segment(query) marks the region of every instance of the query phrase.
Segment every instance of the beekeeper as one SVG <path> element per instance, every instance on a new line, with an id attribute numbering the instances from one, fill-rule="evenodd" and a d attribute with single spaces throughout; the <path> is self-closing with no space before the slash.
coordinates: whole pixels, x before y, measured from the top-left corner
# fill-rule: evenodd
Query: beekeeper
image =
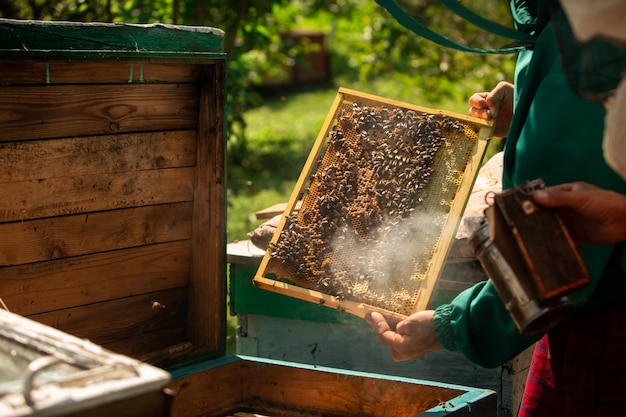
<path id="1" fill-rule="evenodd" d="M 395 361 L 415 359 L 440 348 L 459 352 L 473 362 L 486 367 L 500 366 L 537 341 L 518 416 L 593 416 L 626 415 L 626 396 L 623 391 L 626 381 L 626 265 L 626 242 L 599 245 L 582 244 L 580 250 L 592 282 L 571 295 L 576 311 L 546 333 L 530 337 L 521 336 L 491 282 L 482 282 L 460 293 L 454 300 L 435 309 L 415 313 L 392 328 L 380 314 L 372 313 L 368 320 L 382 342 L 389 346 Z M 611 113 L 619 110 L 617 97 L 607 115 L 603 107 L 581 96 L 572 86 L 567 62 L 561 59 L 564 48 L 575 56 L 586 46 L 567 34 L 568 25 L 563 12 L 555 1 L 527 0 L 512 0 L 512 13 L 518 30 L 535 35 L 535 40 L 528 49 L 519 53 L 514 84 L 500 83 L 493 91 L 474 95 L 470 100 L 473 115 L 495 118 L 507 138 L 504 151 L 503 188 L 510 188 L 541 177 L 548 186 L 563 184 L 586 184 L 613 197 L 626 194 L 626 182 L 604 160 L 603 143 L 610 157 L 624 157 L 612 145 L 614 139 L 619 143 L 623 138 L 610 125 Z M 591 18 L 588 7 L 600 7 L 600 3 L 611 4 L 623 11 L 622 0 L 595 0 L 584 7 L 585 20 Z M 552 187 L 546 194 L 536 196 L 547 203 Z M 609 141 L 605 140 L 604 118 L 608 117 L 606 134 Z M 601 19 L 596 28 L 606 24 Z"/>

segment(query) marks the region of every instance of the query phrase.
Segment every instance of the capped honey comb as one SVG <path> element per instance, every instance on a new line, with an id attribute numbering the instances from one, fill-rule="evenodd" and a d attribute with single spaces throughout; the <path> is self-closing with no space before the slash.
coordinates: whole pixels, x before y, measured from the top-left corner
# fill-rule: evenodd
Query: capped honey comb
<path id="1" fill-rule="evenodd" d="M 254 281 L 258 286 L 363 315 L 369 310 L 379 310 L 399 315 L 408 315 L 426 306 L 443 263 L 484 152 L 486 139 L 491 135 L 492 125 L 477 119 L 424 108 L 340 88 L 337 98 L 306 164 Z M 296 201 L 301 201 L 300 210 L 294 210 Z"/>

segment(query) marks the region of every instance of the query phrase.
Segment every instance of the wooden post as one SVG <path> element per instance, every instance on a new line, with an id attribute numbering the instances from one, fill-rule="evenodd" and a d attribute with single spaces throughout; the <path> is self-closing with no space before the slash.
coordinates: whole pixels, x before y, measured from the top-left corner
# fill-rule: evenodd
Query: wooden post
<path id="1" fill-rule="evenodd" d="M 200 91 L 196 170 L 194 193 L 193 226 L 192 231 L 192 265 L 189 286 L 189 308 L 188 335 L 193 343 L 202 350 L 224 353 L 226 328 L 225 323 L 226 300 L 225 289 L 225 219 L 224 144 L 222 111 L 223 107 L 224 69 L 222 61 L 204 66 Z"/>

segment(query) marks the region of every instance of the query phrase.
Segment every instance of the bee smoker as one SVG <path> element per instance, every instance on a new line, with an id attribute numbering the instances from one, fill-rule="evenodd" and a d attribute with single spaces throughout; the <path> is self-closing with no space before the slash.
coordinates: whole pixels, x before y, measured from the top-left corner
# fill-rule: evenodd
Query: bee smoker
<path id="1" fill-rule="evenodd" d="M 481 220 L 469 239 L 469 243 L 493 284 L 521 334 L 530 335 L 546 331 L 571 312 L 574 306 L 568 296 L 573 291 L 587 284 L 590 280 L 585 266 L 575 245 L 560 218 L 554 210 L 537 205 L 532 198 L 533 190 L 546 187 L 540 178 L 526 184 L 494 195 L 493 203 L 484 212 L 486 217 Z"/>

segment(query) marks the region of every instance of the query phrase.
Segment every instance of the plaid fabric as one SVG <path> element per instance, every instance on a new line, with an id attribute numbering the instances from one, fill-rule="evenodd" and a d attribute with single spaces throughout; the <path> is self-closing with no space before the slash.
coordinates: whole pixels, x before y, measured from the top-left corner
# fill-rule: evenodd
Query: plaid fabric
<path id="1" fill-rule="evenodd" d="M 626 297 L 611 303 L 582 310 L 549 332 L 537 343 L 530 368 L 518 417 L 563 416 L 626 416 Z"/>

